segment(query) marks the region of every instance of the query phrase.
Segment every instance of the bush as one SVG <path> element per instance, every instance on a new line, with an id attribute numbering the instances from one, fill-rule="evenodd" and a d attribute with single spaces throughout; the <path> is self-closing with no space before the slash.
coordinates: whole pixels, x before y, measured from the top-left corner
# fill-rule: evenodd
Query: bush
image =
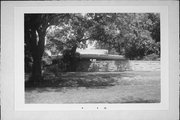
<path id="1" fill-rule="evenodd" d="M 152 53 L 154 54 L 150 54 L 144 57 L 144 60 L 160 60 L 160 56 L 156 54 Z"/>
<path id="2" fill-rule="evenodd" d="M 130 48 L 126 48 L 125 52 L 125 56 L 127 59 L 134 60 L 138 60 L 143 59 L 144 53 L 145 55 L 145 51 L 142 47 L 142 49 L 138 49 L 135 47 L 128 47 Z"/>
<path id="3" fill-rule="evenodd" d="M 42 62 L 43 66 L 50 65 L 52 64 L 52 59 L 49 57 L 46 56 L 42 58 Z"/>
<path id="4" fill-rule="evenodd" d="M 33 63 L 32 57 L 31 57 L 27 55 L 26 54 L 24 61 L 25 59 L 25 73 L 30 73 L 32 71 L 32 67 Z"/>
<path id="5" fill-rule="evenodd" d="M 76 52 L 74 53 L 69 49 L 67 49 L 62 52 L 63 54 L 62 62 L 64 63 L 67 69 L 67 71 L 74 72 L 76 71 L 77 64 L 79 63 L 80 59 L 80 53 Z"/>

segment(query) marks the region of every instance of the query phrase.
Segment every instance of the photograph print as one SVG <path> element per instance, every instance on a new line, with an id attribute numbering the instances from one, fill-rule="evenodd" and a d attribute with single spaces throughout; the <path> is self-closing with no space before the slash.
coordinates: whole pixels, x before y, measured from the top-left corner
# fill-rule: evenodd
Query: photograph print
<path id="1" fill-rule="evenodd" d="M 93 104 L 100 103 L 105 104 L 142 103 L 161 103 L 161 92 L 160 61 L 161 57 L 160 32 L 160 13 L 151 13 L 24 13 L 24 68 L 25 104 L 84 104 L 89 103 Z"/>

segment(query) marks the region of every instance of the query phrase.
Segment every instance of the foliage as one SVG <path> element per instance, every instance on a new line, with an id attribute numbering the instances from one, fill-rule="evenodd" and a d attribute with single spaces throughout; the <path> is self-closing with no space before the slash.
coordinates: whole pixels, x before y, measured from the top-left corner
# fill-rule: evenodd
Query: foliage
<path id="1" fill-rule="evenodd" d="M 28 55 L 25 55 L 25 71 L 26 73 L 30 73 L 32 70 L 32 57 L 31 59 L 30 55 L 26 54 Z"/>
<path id="2" fill-rule="evenodd" d="M 61 51 L 65 49 L 73 49 L 73 46 L 75 50 L 71 52 L 75 52 L 76 48 L 83 48 L 87 47 L 86 41 L 89 39 L 90 39 L 88 30 L 89 31 L 93 25 L 92 21 L 87 18 L 82 16 L 82 14 L 76 13 L 74 14 L 68 14 L 66 18 L 67 19 L 61 19 L 61 23 L 55 26 L 51 26 L 48 28 L 46 38 L 47 36 L 47 45 L 46 43 L 47 49 L 53 49 L 54 47 L 53 48 L 54 44 L 57 51 Z"/>
<path id="3" fill-rule="evenodd" d="M 160 42 L 160 15 L 157 13 L 153 14 L 148 14 L 148 18 L 152 21 L 152 23 L 149 27 L 149 30 L 151 33 L 152 38 L 157 42 Z"/>
<path id="4" fill-rule="evenodd" d="M 63 56 L 62 60 L 63 64 L 67 67 L 65 67 L 67 71 L 75 72 L 76 70 L 76 66 L 80 60 L 80 53 L 76 52 L 73 54 L 72 54 L 71 50 L 67 49 L 63 51 Z"/>
<path id="5" fill-rule="evenodd" d="M 129 59 L 142 59 L 144 55 L 145 56 L 149 54 L 155 53 L 160 56 L 160 18 L 159 14 L 149 13 L 118 13 L 114 15 L 112 13 L 111 17 L 116 16 L 111 22 L 103 26 L 104 32 L 107 39 L 102 40 L 98 41 L 96 46 L 99 48 L 105 48 L 109 50 L 114 49 L 120 54 L 124 55 Z"/>
<path id="6" fill-rule="evenodd" d="M 158 13 L 91 13 L 83 14 L 77 13 L 75 14 L 68 14 L 68 18 L 67 16 L 65 21 L 61 20 L 62 23 L 56 26 L 51 26 L 53 29 L 47 35 L 48 41 L 50 41 L 53 43 L 50 43 L 51 47 L 48 47 L 53 51 L 58 51 L 56 55 L 60 53 L 64 49 L 71 49 L 75 46 L 75 50 L 71 52 L 75 52 L 76 48 L 87 48 L 87 41 L 96 41 L 96 48 L 102 48 L 107 49 L 113 53 L 117 54 L 118 53 L 124 55 L 129 59 L 141 59 L 145 56 L 149 54 L 155 53 L 160 55 L 160 17 Z M 116 49 L 114 50 L 111 49 Z"/>
<path id="7" fill-rule="evenodd" d="M 150 54 L 144 57 L 144 60 L 148 60 L 152 61 L 156 60 L 160 60 L 159 56 L 157 54 L 153 53 L 154 54 Z"/>

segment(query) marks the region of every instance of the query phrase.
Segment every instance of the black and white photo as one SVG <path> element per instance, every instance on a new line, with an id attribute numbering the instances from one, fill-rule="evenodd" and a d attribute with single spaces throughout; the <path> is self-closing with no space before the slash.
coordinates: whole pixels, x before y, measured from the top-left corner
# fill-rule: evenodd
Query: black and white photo
<path id="1" fill-rule="evenodd" d="M 67 13 L 55 14 L 39 13 L 29 14 L 24 14 L 24 40 L 25 79 L 25 103 L 48 103 L 52 104 L 73 103 L 160 103 L 161 99 L 160 89 L 161 89 L 160 80 L 160 45 L 160 13 Z"/>
<path id="2" fill-rule="evenodd" d="M 177 2 L 151 2 L 133 1 L 135 2 L 105 1 L 77 1 L 54 1 L 50 2 L 46 1 L 40 1 L 16 2 L 2 2 L 2 14 L 1 59 L 2 75 L 1 86 L 1 101 L 2 119 L 7 120 L 33 120 L 31 119 L 56 120 L 63 119 L 67 120 L 74 119 L 89 119 L 136 120 L 177 120 L 178 116 L 179 76 L 179 69 L 178 60 L 179 56 L 178 21 L 178 7 Z"/>

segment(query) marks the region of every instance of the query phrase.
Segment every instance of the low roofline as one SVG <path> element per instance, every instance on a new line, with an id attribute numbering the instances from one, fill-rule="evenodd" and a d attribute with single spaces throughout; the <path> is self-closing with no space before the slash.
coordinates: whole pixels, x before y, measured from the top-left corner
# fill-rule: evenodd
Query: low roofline
<path id="1" fill-rule="evenodd" d="M 84 55 L 80 55 L 81 59 L 95 59 L 108 60 L 124 60 L 125 58 L 123 56 L 119 55 L 110 55 L 106 54 L 108 55 L 104 55 L 90 54 L 92 55 L 86 54 L 82 54 Z"/>
<path id="2" fill-rule="evenodd" d="M 80 54 L 80 59 L 91 59 L 104 60 L 125 60 L 125 57 L 121 55 L 112 55 L 108 54 L 104 55 L 92 54 Z M 56 58 L 62 58 L 62 55 L 57 55 L 59 56 L 50 56 L 55 59 Z"/>

